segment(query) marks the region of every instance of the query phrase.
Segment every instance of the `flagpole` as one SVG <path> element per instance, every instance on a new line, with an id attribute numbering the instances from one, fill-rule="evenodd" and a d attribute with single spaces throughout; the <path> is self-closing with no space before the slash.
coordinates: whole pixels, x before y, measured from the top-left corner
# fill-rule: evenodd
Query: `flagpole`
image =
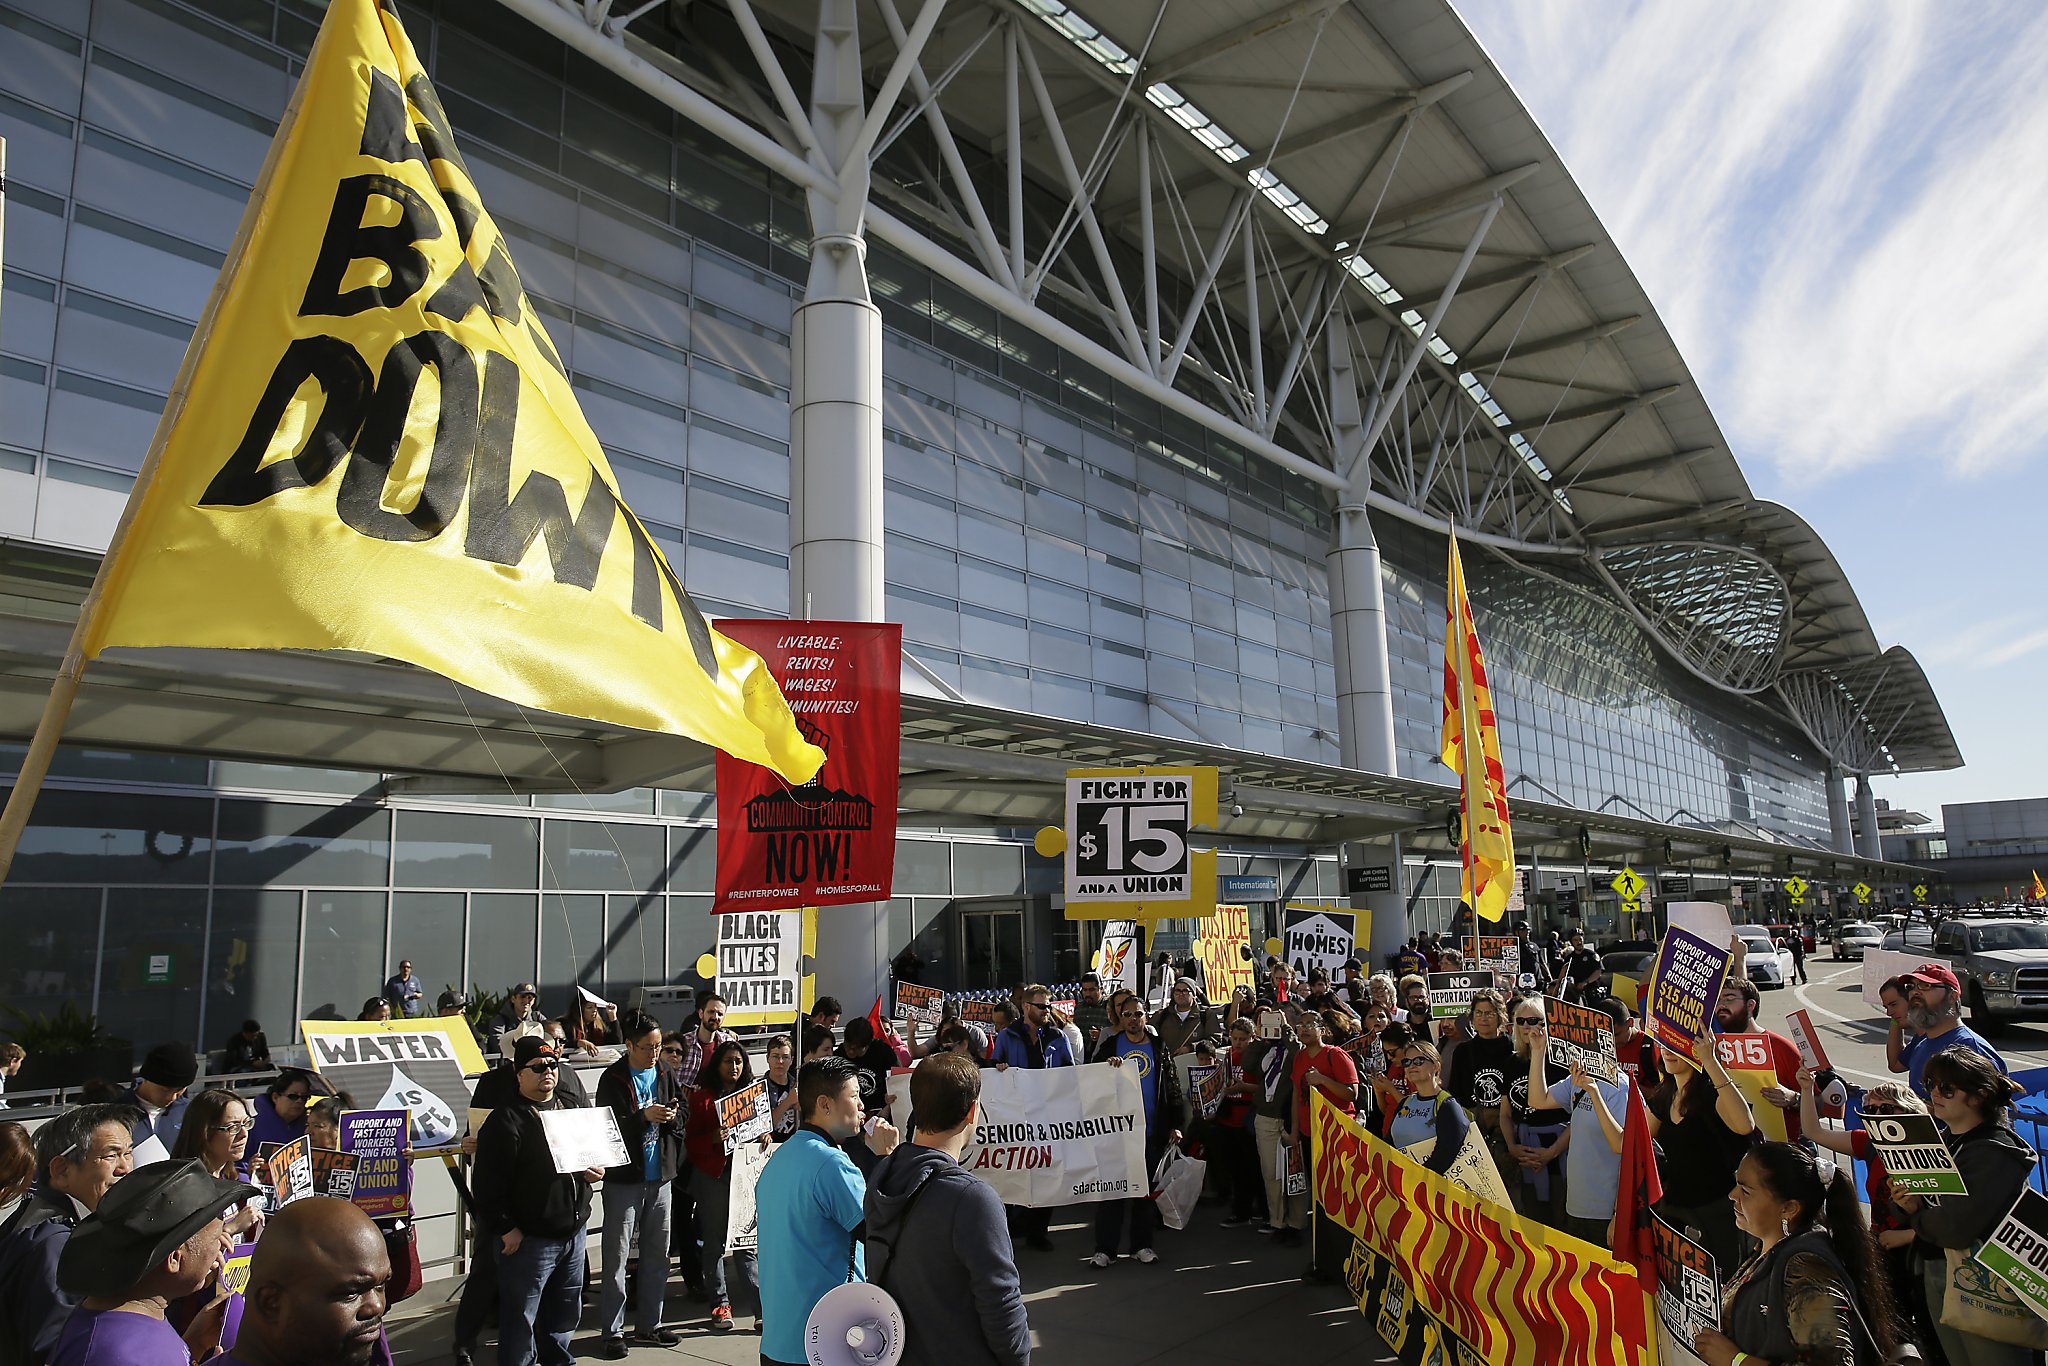
<path id="1" fill-rule="evenodd" d="M 128 541 L 138 503 L 154 480 L 170 435 L 184 411 L 194 373 L 224 298 L 244 267 L 249 242 L 264 211 L 281 150 L 288 145 L 302 108 L 308 73 L 319 59 L 321 48 L 331 40 L 335 26 L 325 20 L 273 138 L 234 237 L 196 325 L 134 483 L 83 602 L 70 640 L 0 818 L 0 886 L 4 884 L 76 698 L 87 662 L 86 650 L 93 620 L 107 592 L 110 575 Z M 328 11 L 330 20 L 344 9 L 338 5 Z"/>

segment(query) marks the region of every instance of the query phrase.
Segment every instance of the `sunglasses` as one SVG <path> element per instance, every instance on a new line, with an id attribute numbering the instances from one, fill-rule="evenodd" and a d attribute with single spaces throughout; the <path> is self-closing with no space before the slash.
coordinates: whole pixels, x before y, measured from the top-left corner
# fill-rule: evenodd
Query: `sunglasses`
<path id="1" fill-rule="evenodd" d="M 1137 1018 L 1143 1018 L 1144 1012 L 1141 1010 L 1128 1010 L 1121 1013 L 1120 1018 L 1128 1019 Z"/>
<path id="2" fill-rule="evenodd" d="M 1517 1026 L 1530 1027 L 1542 1026 L 1546 1022 L 1541 1018 L 1535 1017 L 1517 1017 L 1514 1022 Z"/>
<path id="3" fill-rule="evenodd" d="M 664 1045 L 660 1051 L 664 1054 L 668 1054 L 677 1056 L 681 1056 L 685 1051 L 680 1045 Z"/>
<path id="4" fill-rule="evenodd" d="M 1430 1060 L 1424 1057 L 1403 1058 L 1401 1065 L 1405 1068 L 1425 1067 L 1434 1065 Z"/>
<path id="5" fill-rule="evenodd" d="M 558 1061 L 538 1060 L 526 1066 L 523 1070 L 538 1075 L 558 1071 L 561 1065 Z"/>
<path id="6" fill-rule="evenodd" d="M 1972 1094 L 1964 1088 L 1951 1083 L 1937 1082 L 1930 1082 L 1928 1086 L 1930 1094 L 1950 1098 L 1960 1095 Z"/>
<path id="7" fill-rule="evenodd" d="M 310 1092 L 293 1092 L 289 1091 L 279 1094 L 278 1099 L 304 1104 L 309 1098 Z"/>

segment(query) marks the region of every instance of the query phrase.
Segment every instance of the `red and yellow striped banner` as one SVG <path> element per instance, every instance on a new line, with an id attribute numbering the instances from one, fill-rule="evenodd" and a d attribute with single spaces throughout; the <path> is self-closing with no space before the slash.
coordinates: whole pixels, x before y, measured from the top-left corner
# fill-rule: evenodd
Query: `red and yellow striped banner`
<path id="1" fill-rule="evenodd" d="M 1360 1250 L 1387 1261 L 1409 1304 L 1487 1363 L 1541 1363 L 1545 1366 L 1656 1366 L 1643 1291 L 1634 1270 L 1606 1252 L 1483 1199 L 1424 1168 L 1371 1134 L 1316 1093 L 1313 1103 L 1313 1188 L 1316 1205 L 1354 1238 L 1354 1260 Z"/>

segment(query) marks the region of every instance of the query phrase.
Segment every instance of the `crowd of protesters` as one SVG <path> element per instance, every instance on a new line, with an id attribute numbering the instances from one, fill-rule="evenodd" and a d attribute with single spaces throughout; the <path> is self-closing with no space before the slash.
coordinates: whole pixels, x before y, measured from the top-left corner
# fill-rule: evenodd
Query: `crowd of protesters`
<path id="1" fill-rule="evenodd" d="M 1865 1130 L 1840 1126 L 1839 1083 L 1802 1065 L 1792 1041 L 1757 1024 L 1758 996 L 1737 956 L 1709 1023 L 1688 1050 L 1658 1047 L 1606 985 L 1582 934 L 1537 940 L 1516 925 L 1521 972 L 1446 1012 L 1433 1005 L 1427 973 L 1462 968 L 1459 950 L 1421 934 L 1379 973 L 1354 959 L 1335 975 L 1269 960 L 1250 985 L 1212 1003 L 1197 972 L 1166 962 L 1156 991 L 1107 990 L 1092 972 L 1069 1003 L 1034 983 L 973 1009 L 951 997 L 924 1038 L 822 997 L 799 1030 L 766 1046 L 758 1248 L 726 1246 L 733 1154 L 722 1133 L 720 1101 L 756 1081 L 756 1063 L 709 991 L 678 1028 L 582 994 L 563 1016 L 543 1015 L 534 983 L 517 983 L 477 1039 L 499 1058 L 475 1086 L 484 1121 L 470 1141 L 471 1274 L 455 1319 L 455 1359 L 467 1363 L 494 1317 L 501 1361 L 567 1362 L 582 1313 L 587 1215 L 600 1186 L 604 1203 L 597 1355 L 680 1343 L 666 1304 L 673 1270 L 718 1333 L 750 1316 L 766 1363 L 802 1361 L 804 1317 L 824 1292 L 869 1264 L 921 1323 L 950 1325 L 946 1359 L 1023 1365 L 1030 1355 L 1015 1250 L 1053 1250 L 1048 1210 L 1008 1208 L 957 1165 L 978 1110 L 981 1069 L 1131 1066 L 1139 1078 L 1148 1171 L 1175 1146 L 1206 1158 L 1224 1224 L 1301 1247 L 1312 1221 L 1313 1093 L 1436 1172 L 1450 1173 L 1475 1142 L 1490 1156 L 1517 1214 L 1601 1247 L 1615 1246 L 1629 1126 L 1639 1110 L 1662 1188 L 1655 1212 L 1710 1253 L 1722 1278 L 1722 1327 L 1692 1344 L 1709 1366 L 1742 1361 L 1849 1363 L 1889 1359 L 1904 1343 L 1953 1366 L 2030 1362 L 2029 1350 L 1943 1319 L 1959 1262 L 1988 1235 L 2026 1184 L 2036 1159 L 2008 1118 L 2016 1088 L 1994 1047 L 1961 1023 L 1960 983 L 1934 962 L 1883 984 L 1890 1065 L 1902 1078 L 1862 1093 L 1861 1114 L 1930 1113 L 1970 1192 L 1934 1202 L 1894 1189 Z M 259 1248 L 237 1361 L 287 1360 L 293 1332 L 332 1345 L 334 1361 L 386 1360 L 383 1281 L 352 1293 L 349 1311 L 311 1315 L 299 1276 L 392 1275 L 404 1246 L 344 1201 L 305 1199 L 280 1208 L 250 1178 L 256 1154 L 300 1135 L 336 1148 L 345 1098 L 308 1070 L 278 1070 L 258 1095 L 198 1085 L 199 1062 L 188 1047 L 151 1048 L 130 1086 L 27 1130 L 0 1122 L 0 1362 L 190 1361 L 204 1357 L 225 1249 L 253 1238 Z M 1610 1016 L 1620 1069 L 1613 1082 L 1551 1061 L 1544 996 L 1557 994 Z M 595 1104 L 613 1110 L 629 1159 L 616 1167 L 555 1172 L 541 1113 Z M 1158 1262 L 1154 1202 L 1137 1197 L 1095 1204 L 1089 1262 Z M 1775 1082 L 1745 1095 L 1717 1055 L 1715 1034 L 1763 1035 Z M 413 1018 L 427 995 L 404 961 L 362 1018 Z M 271 1052 L 258 1021 L 246 1020 L 223 1052 L 230 1072 L 267 1068 Z M 908 1141 L 888 1121 L 890 1074 L 910 1067 L 914 1122 Z M 1347 1243 L 1330 1227 L 1304 1277 L 1338 1280 Z M 1192 1095 L 1181 1061 L 1220 1069 L 1222 1086 Z M 590 1088 L 569 1064 L 616 1050 Z M 1790 1142 L 1767 1142 L 1758 1106 L 1775 1107 Z M 1848 1158 L 1866 1163 L 1867 1213 L 1851 1184 Z M 439 1015 L 463 1015 L 469 1002 L 450 990 L 434 1004 Z M 911 1236 L 921 1223 L 950 1229 L 947 1238 Z"/>

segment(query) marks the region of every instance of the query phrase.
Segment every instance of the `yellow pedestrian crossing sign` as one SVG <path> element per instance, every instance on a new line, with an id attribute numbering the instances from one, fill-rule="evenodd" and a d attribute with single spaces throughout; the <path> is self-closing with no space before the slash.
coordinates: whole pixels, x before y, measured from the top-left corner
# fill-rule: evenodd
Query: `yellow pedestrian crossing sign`
<path id="1" fill-rule="evenodd" d="M 1611 882 L 1611 886 L 1624 902 L 1637 902 L 1646 885 L 1645 880 L 1631 867 L 1625 866 Z"/>
<path id="2" fill-rule="evenodd" d="M 1929 889 L 1924 883 L 1921 884 L 1916 884 L 1912 889 L 1914 895 L 1917 901 L 1925 902 Z"/>
<path id="3" fill-rule="evenodd" d="M 1874 890 L 1866 883 L 1859 881 L 1852 889 L 1860 903 L 1868 903 Z"/>
<path id="4" fill-rule="evenodd" d="M 1786 880 L 1784 888 L 1795 904 L 1801 904 L 1810 884 L 1796 875 Z"/>

